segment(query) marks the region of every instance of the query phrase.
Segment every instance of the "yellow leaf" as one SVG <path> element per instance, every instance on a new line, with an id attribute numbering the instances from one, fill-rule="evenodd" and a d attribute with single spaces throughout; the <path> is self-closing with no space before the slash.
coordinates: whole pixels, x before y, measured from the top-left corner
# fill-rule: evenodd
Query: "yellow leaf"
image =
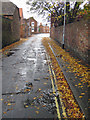
<path id="1" fill-rule="evenodd" d="M 0 100 L 3 101 L 3 99 Z"/>
<path id="2" fill-rule="evenodd" d="M 46 107 L 46 105 L 43 105 L 43 107 Z"/>
<path id="3" fill-rule="evenodd" d="M 81 85 L 81 83 L 77 84 L 80 85 Z"/>
<path id="4" fill-rule="evenodd" d="M 32 98 L 35 100 L 36 98 L 37 97 Z"/>
<path id="5" fill-rule="evenodd" d="M 16 90 L 18 90 L 18 86 L 16 86 Z"/>
<path id="6" fill-rule="evenodd" d="M 26 105 L 25 107 L 28 108 L 30 106 Z"/>
<path id="7" fill-rule="evenodd" d="M 37 115 L 38 113 L 39 115 L 39 111 L 35 111 Z"/>
<path id="8" fill-rule="evenodd" d="M 41 91 L 40 87 L 38 90 Z"/>
<path id="9" fill-rule="evenodd" d="M 38 106 L 37 109 L 40 109 Z"/>
<path id="10" fill-rule="evenodd" d="M 81 95 L 84 95 L 86 93 L 81 93 Z"/>
<path id="11" fill-rule="evenodd" d="M 79 98 L 82 98 L 82 96 L 79 96 Z"/>
<path id="12" fill-rule="evenodd" d="M 10 103 L 6 104 L 9 106 L 12 104 Z"/>
<path id="13" fill-rule="evenodd" d="M 3 112 L 3 114 L 6 114 L 8 112 Z"/>
<path id="14" fill-rule="evenodd" d="M 46 85 L 48 83 L 43 83 Z"/>
<path id="15" fill-rule="evenodd" d="M 30 90 L 31 89 L 28 89 L 24 90 L 24 92 L 29 92 Z"/>

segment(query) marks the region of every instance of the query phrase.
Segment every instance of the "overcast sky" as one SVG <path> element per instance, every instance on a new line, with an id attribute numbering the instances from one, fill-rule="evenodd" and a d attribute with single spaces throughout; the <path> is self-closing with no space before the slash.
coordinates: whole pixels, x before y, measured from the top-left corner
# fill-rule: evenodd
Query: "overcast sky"
<path id="1" fill-rule="evenodd" d="M 26 5 L 26 1 L 29 1 L 27 0 L 0 0 L 3 1 L 11 1 L 12 2 L 20 8 L 23 8 L 23 12 L 24 18 L 34 17 L 40 25 L 41 22 L 45 24 L 47 23 L 49 25 L 51 24 L 46 22 L 48 21 L 46 20 L 43 21 L 43 18 L 36 14 L 30 12 L 30 6 L 28 5 Z M 84 0 L 84 5 L 86 2 L 87 1 L 89 0 Z M 27 13 L 27 11 L 28 11 L 28 12 Z"/>
<path id="2" fill-rule="evenodd" d="M 37 15 L 38 14 L 32 13 L 30 11 L 30 6 L 28 5 L 26 5 L 26 1 L 28 0 L 9 0 L 12 2 L 20 8 L 23 8 L 23 12 L 24 18 L 34 17 L 40 25 L 41 22 L 45 24 L 47 23 L 48 25 L 50 24 L 46 22 L 48 21 L 47 20 L 43 20 L 43 18 L 42 17 Z M 27 11 L 28 11 L 28 12 L 27 13 Z"/>

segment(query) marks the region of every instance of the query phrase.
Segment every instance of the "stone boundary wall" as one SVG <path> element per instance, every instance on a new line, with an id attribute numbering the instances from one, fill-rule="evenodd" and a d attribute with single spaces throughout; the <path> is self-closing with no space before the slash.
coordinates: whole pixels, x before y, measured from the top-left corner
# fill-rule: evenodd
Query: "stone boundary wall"
<path id="1" fill-rule="evenodd" d="M 89 61 L 89 55 L 88 57 L 90 49 L 89 46 L 88 42 L 89 38 L 88 33 L 89 27 L 88 20 L 82 19 L 83 20 L 72 22 L 74 23 L 67 24 L 65 28 L 65 48 L 68 49 L 76 55 L 81 59 L 86 62 L 88 63 Z M 57 41 L 61 44 L 62 43 L 63 35 L 63 26 L 58 26 L 60 27 L 55 27 L 57 28 L 53 27 L 51 28 L 50 35 L 51 38 Z"/>

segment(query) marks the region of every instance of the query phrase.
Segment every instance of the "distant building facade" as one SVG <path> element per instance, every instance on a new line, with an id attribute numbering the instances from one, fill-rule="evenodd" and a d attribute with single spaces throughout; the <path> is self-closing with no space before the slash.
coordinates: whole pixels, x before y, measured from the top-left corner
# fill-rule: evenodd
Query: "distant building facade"
<path id="1" fill-rule="evenodd" d="M 30 30 L 31 34 L 36 33 L 37 33 L 37 21 L 32 17 L 30 17 L 30 28 L 31 26 Z"/>
<path id="2" fill-rule="evenodd" d="M 47 26 L 47 23 L 44 27 L 41 22 L 39 28 L 39 33 L 49 33 L 50 31 L 49 26 Z"/>

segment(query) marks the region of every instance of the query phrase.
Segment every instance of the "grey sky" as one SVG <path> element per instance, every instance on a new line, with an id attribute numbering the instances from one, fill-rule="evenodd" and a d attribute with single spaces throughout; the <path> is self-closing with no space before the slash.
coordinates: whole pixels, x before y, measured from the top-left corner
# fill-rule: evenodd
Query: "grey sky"
<path id="1" fill-rule="evenodd" d="M 4 2 L 11 1 L 12 2 L 20 8 L 23 8 L 23 12 L 24 18 L 28 18 L 33 16 L 38 22 L 38 23 L 43 22 L 45 25 L 47 22 L 47 20 L 44 20 L 44 22 L 42 17 L 37 15 L 38 14 L 32 13 L 30 11 L 30 6 L 25 4 L 27 3 L 26 2 L 29 0 L 0 0 L 1 1 L 6 1 Z M 70 0 L 73 1 L 80 1 L 78 0 Z M 87 3 L 85 1 L 89 1 L 88 0 L 84 0 L 84 2 Z M 54 1 L 55 1 L 56 0 L 54 0 Z M 62 0 L 63 1 L 65 0 Z M 27 11 L 28 11 L 28 12 L 27 13 Z M 48 24 L 49 24 L 49 23 L 48 22 Z M 60 1 L 61 1 L 61 0 L 60 0 Z M 83 0 L 82 0 L 82 1 L 83 1 Z"/>
<path id="2" fill-rule="evenodd" d="M 42 17 L 37 15 L 38 14 L 32 13 L 30 11 L 30 6 L 25 4 L 27 3 L 25 2 L 28 0 L 9 0 L 18 6 L 19 8 L 23 8 L 23 12 L 24 18 L 28 18 L 33 16 L 38 22 L 40 25 L 40 22 L 45 22 L 43 23 L 46 24 L 47 22 L 47 20 L 42 21 L 44 20 L 43 19 Z M 27 11 L 28 11 L 28 12 L 27 13 Z M 48 24 L 49 24 L 50 23 L 48 23 Z"/>

